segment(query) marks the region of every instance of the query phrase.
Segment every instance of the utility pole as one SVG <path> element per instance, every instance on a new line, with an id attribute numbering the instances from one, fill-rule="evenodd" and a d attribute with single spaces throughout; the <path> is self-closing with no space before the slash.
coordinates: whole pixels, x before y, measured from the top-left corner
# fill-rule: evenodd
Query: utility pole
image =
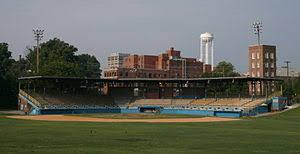
<path id="1" fill-rule="evenodd" d="M 41 38 L 42 40 L 44 30 L 35 29 L 37 30 L 35 30 L 33 29 L 35 40 L 37 41 L 36 52 L 37 50 L 36 57 L 37 55 L 36 60 L 36 70 L 38 74 L 39 72 L 39 45 Z"/>
<path id="2" fill-rule="evenodd" d="M 284 61 L 285 64 L 286 62 L 287 73 L 287 77 L 289 77 L 289 63 L 292 63 L 289 61 Z"/>
<path id="3" fill-rule="evenodd" d="M 255 22 L 252 24 L 254 32 L 254 34 L 258 35 L 257 36 L 258 46 L 260 45 L 260 35 L 262 28 L 262 22 L 260 21 L 256 21 L 258 22 Z"/>
<path id="4" fill-rule="evenodd" d="M 222 68 L 223 78 L 225 75 L 225 69 L 223 65 Z"/>

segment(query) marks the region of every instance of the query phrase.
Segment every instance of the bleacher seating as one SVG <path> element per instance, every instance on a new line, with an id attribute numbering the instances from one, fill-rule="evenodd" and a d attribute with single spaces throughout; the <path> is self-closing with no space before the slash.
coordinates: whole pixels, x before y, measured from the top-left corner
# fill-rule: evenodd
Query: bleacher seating
<path id="1" fill-rule="evenodd" d="M 133 100 L 133 98 L 131 97 L 114 97 L 114 103 L 118 105 L 129 105 Z"/>
<path id="2" fill-rule="evenodd" d="M 266 98 L 259 98 L 261 99 L 256 99 L 252 101 L 251 101 L 248 103 L 244 104 L 245 107 L 254 107 L 262 104 L 266 102 Z"/>
<path id="3" fill-rule="evenodd" d="M 130 104 L 130 106 L 161 106 L 168 105 L 172 105 L 172 100 L 170 99 L 137 99 L 137 100 Z"/>
<path id="4" fill-rule="evenodd" d="M 191 105 L 208 105 L 214 102 L 215 100 L 216 99 L 207 98 L 209 99 L 202 98 L 204 99 L 197 99 L 191 102 Z"/>
<path id="5" fill-rule="evenodd" d="M 192 102 L 191 105 L 195 105 L 208 106 L 222 106 L 227 107 L 225 106 L 234 107 L 240 107 L 247 103 L 251 101 L 250 99 L 243 99 L 233 98 L 229 98 L 215 99 L 210 98 L 206 99 L 197 99 Z"/>
<path id="6" fill-rule="evenodd" d="M 64 94 L 58 95 L 50 94 L 42 95 L 35 93 L 30 94 L 37 99 L 42 105 L 47 104 L 53 104 L 51 105 L 58 104 L 71 104 L 90 105 L 115 105 L 114 102 L 114 100 L 110 97 L 104 97 L 100 95 L 78 95 Z"/>
<path id="7" fill-rule="evenodd" d="M 239 99 L 237 98 L 222 98 L 216 99 L 212 98 L 194 99 L 135 99 L 131 97 L 111 97 L 94 94 L 83 94 L 79 95 L 69 94 L 47 94 L 43 95 L 36 93 L 31 93 L 29 94 L 24 91 L 20 91 L 20 93 L 28 98 L 35 104 L 43 109 L 111 109 L 130 108 L 135 109 L 141 106 L 160 106 L 166 109 L 177 109 L 200 110 L 204 110 L 227 111 L 238 111 L 249 110 L 266 102 L 266 98 L 260 98 L 252 100 L 248 98 Z"/>
<path id="8" fill-rule="evenodd" d="M 235 106 L 239 107 L 248 102 L 252 100 L 248 99 L 241 99 L 235 98 L 237 99 L 233 98 L 226 98 L 224 99 L 219 99 L 214 102 L 211 104 L 209 105 L 216 106 Z"/>
<path id="9" fill-rule="evenodd" d="M 194 100 L 192 99 L 139 99 L 130 104 L 132 106 L 166 106 L 170 105 L 175 106 L 185 106 L 190 105 L 190 103 Z"/>

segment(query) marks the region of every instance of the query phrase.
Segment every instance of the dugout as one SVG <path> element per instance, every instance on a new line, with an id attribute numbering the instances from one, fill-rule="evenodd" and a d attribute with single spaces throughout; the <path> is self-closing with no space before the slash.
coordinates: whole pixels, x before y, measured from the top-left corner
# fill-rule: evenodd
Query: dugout
<path id="1" fill-rule="evenodd" d="M 141 106 L 140 108 L 139 106 L 139 111 L 142 113 L 160 113 L 160 110 L 163 108 L 159 106 Z"/>

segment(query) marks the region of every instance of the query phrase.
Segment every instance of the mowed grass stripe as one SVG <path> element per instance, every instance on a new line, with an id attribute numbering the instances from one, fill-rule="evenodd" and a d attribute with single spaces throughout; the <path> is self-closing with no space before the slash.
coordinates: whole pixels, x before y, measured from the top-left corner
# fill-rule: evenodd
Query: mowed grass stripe
<path id="1" fill-rule="evenodd" d="M 37 121 L 14 119 L 10 119 L 0 116 L 0 149 L 1 153 L 35 153 L 115 153 L 205 153 L 300 153 L 300 107 L 280 114 L 256 118 L 244 118 L 240 121 L 222 122 L 188 123 L 104 123 L 82 122 L 65 122 Z"/>

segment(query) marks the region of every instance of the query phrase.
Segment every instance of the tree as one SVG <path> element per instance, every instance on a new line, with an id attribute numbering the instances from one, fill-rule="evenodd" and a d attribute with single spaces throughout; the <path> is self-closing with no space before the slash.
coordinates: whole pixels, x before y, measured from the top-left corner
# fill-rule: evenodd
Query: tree
<path id="1" fill-rule="evenodd" d="M 17 80 L 13 73 L 11 73 L 11 69 L 15 61 L 11 58 L 11 53 L 12 52 L 8 51 L 8 44 L 6 43 L 0 43 L 0 101 L 1 99 L 0 108 L 15 108 L 17 103 L 17 96 Z"/>
<path id="2" fill-rule="evenodd" d="M 14 61 L 15 60 L 11 59 L 11 53 L 12 52 L 8 51 L 8 44 L 6 43 L 0 43 L 0 76 L 1 78 L 5 77 L 10 68 Z"/>
<path id="3" fill-rule="evenodd" d="M 239 73 L 238 73 L 234 71 L 235 69 L 233 65 L 230 62 L 222 61 L 221 62 L 220 61 L 214 70 L 213 73 L 226 77 L 231 77 L 240 76 Z"/>
<path id="4" fill-rule="evenodd" d="M 240 76 L 240 74 L 234 71 L 235 69 L 233 65 L 230 62 L 222 61 L 220 62 L 219 62 L 215 69 L 210 73 L 206 72 L 202 74 L 202 77 L 206 78 L 211 77 L 233 77 Z"/>
<path id="5" fill-rule="evenodd" d="M 80 67 L 80 72 L 84 75 L 82 76 L 91 77 L 100 77 L 101 75 L 100 64 L 96 58 L 96 57 L 88 55 L 89 54 L 82 54 L 77 56 L 77 63 L 78 63 Z"/>
<path id="6" fill-rule="evenodd" d="M 35 71 L 29 75 L 39 75 L 52 76 L 87 77 L 101 77 L 97 73 L 101 72 L 100 68 L 100 64 L 95 57 L 87 54 L 79 55 L 74 55 L 78 50 L 77 48 L 57 38 L 54 38 L 40 45 L 40 72 L 38 73 Z M 29 65 L 31 70 L 36 70 L 36 54 L 35 49 L 27 48 L 28 53 L 26 57 L 28 59 Z"/>

